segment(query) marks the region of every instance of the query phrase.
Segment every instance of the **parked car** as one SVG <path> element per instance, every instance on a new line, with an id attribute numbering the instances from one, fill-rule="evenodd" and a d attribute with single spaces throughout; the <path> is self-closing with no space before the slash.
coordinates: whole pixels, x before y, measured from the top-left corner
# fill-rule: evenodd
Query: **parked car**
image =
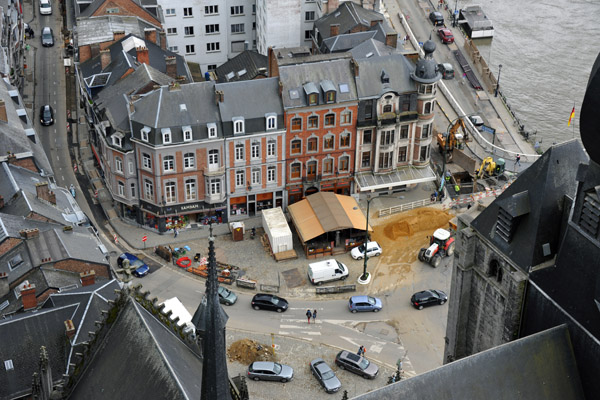
<path id="1" fill-rule="evenodd" d="M 41 39 L 42 43 L 42 46 L 46 47 L 50 47 L 54 45 L 53 30 L 49 27 L 44 27 L 42 31 Z"/>
<path id="2" fill-rule="evenodd" d="M 51 106 L 49 105 L 43 105 L 40 110 L 40 121 L 42 125 L 47 126 L 51 125 L 54 123 L 53 110 Z"/>
<path id="3" fill-rule="evenodd" d="M 50 0 L 39 0 L 39 10 L 41 15 L 51 15 L 52 13 L 52 9 L 51 5 Z"/>
<path id="4" fill-rule="evenodd" d="M 452 64 L 448 63 L 440 63 L 442 64 L 438 64 L 438 71 L 442 74 L 442 78 L 445 79 L 453 79 L 455 76 L 454 68 L 453 68 Z"/>
<path id="5" fill-rule="evenodd" d="M 361 311 L 368 311 L 377 312 L 382 309 L 382 303 L 380 299 L 375 297 L 363 295 L 356 296 L 352 296 L 349 300 L 348 306 L 350 311 L 354 313 Z"/>
<path id="6" fill-rule="evenodd" d="M 469 119 L 477 129 L 479 129 L 484 125 L 484 121 L 482 117 L 478 115 L 471 115 L 473 116 L 469 116 Z"/>
<path id="7" fill-rule="evenodd" d="M 438 35 L 442 41 L 443 43 L 448 44 L 454 43 L 454 37 L 450 29 L 445 28 L 442 28 L 438 29 Z"/>
<path id="8" fill-rule="evenodd" d="M 269 362 L 262 361 L 258 362 L 253 362 L 248 368 L 247 377 L 256 381 L 261 380 L 269 380 L 274 381 L 287 382 L 293 379 L 293 371 L 292 367 L 274 362 Z"/>
<path id="9" fill-rule="evenodd" d="M 218 288 L 218 294 L 220 303 L 224 304 L 229 306 L 234 304 L 237 300 L 237 296 L 235 293 L 224 287 L 219 285 Z"/>
<path id="10" fill-rule="evenodd" d="M 148 265 L 146 264 L 133 254 L 129 253 L 124 253 L 119 256 L 117 262 L 118 266 L 122 268 L 124 260 L 129 260 L 130 267 L 135 270 L 131 273 L 135 276 L 140 278 L 147 275 L 149 271 Z"/>
<path id="11" fill-rule="evenodd" d="M 378 366 L 372 363 L 364 357 L 348 351 L 342 350 L 336 355 L 335 362 L 342 370 L 347 370 L 368 379 L 374 379 L 377 375 L 379 371 Z"/>
<path id="12" fill-rule="evenodd" d="M 413 294 L 411 298 L 411 302 L 414 307 L 420 310 L 424 308 L 429 306 L 438 304 L 443 305 L 448 299 L 447 295 L 443 291 L 430 289 L 430 290 L 421 291 Z"/>
<path id="13" fill-rule="evenodd" d="M 286 311 L 288 307 L 288 301 L 280 297 L 274 295 L 262 293 L 257 293 L 252 299 L 251 303 L 252 307 L 256 310 L 262 309 L 280 312 Z"/>
<path id="14" fill-rule="evenodd" d="M 437 11 L 434 11 L 429 14 L 429 19 L 430 19 L 434 26 L 443 26 L 444 24 L 444 19 L 442 13 Z"/>
<path id="15" fill-rule="evenodd" d="M 375 241 L 369 241 L 367 244 L 367 257 L 379 256 L 382 252 L 382 249 L 379 244 Z M 364 243 L 356 247 L 351 250 L 351 254 L 352 258 L 357 259 L 363 259 L 365 252 L 365 247 Z"/>
<path id="16" fill-rule="evenodd" d="M 310 366 L 311 372 L 323 387 L 327 393 L 334 393 L 338 391 L 341 387 L 341 383 L 335 374 L 332 370 L 322 358 L 316 358 L 310 362 Z"/>

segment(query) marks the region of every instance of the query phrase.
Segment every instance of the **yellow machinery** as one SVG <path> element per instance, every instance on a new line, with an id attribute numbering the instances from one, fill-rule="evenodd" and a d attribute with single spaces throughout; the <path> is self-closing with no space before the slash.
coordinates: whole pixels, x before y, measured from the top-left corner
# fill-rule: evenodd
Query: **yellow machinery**
<path id="1" fill-rule="evenodd" d="M 439 148 L 440 152 L 444 154 L 446 162 L 451 162 L 452 158 L 452 152 L 455 147 L 459 147 L 460 140 L 464 139 L 463 138 L 463 134 L 457 132 L 461 126 L 464 133 L 466 133 L 466 128 L 464 122 L 462 118 L 458 118 L 452 126 L 448 132 L 442 133 L 438 133 L 437 138 Z"/>
<path id="2" fill-rule="evenodd" d="M 498 175 L 504 172 L 505 168 L 505 159 L 499 158 L 496 163 L 492 157 L 486 157 L 482 162 L 478 170 L 474 171 L 478 180 L 483 177 L 484 173 L 490 176 Z"/>

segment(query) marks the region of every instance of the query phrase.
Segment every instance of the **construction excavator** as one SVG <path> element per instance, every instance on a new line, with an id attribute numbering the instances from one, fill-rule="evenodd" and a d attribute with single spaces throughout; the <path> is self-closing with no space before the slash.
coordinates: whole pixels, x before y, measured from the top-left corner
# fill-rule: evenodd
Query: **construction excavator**
<path id="1" fill-rule="evenodd" d="M 452 126 L 448 132 L 440 133 L 437 134 L 438 147 L 440 151 L 445 157 L 445 162 L 449 163 L 452 162 L 453 151 L 455 147 L 463 146 L 461 141 L 466 138 L 467 131 L 465 125 L 463 118 L 459 117 Z M 461 127 L 465 135 L 458 132 Z"/>
<path id="2" fill-rule="evenodd" d="M 499 175 L 503 173 L 505 169 L 505 160 L 502 158 L 498 158 L 496 162 L 492 157 L 487 157 L 483 159 L 483 160 L 479 168 L 475 171 L 475 175 L 477 179 L 481 179 L 485 174 L 488 176 L 494 176 Z"/>

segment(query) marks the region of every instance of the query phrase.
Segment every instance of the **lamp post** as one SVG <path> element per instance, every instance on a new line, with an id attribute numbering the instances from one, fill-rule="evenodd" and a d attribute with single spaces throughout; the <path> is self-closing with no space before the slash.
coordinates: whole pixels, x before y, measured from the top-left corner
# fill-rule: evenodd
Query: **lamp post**
<path id="1" fill-rule="evenodd" d="M 373 197 L 371 198 L 367 198 L 367 205 L 366 220 L 365 237 L 363 245 L 364 249 L 364 264 L 363 273 L 359 279 L 359 281 L 367 281 L 369 277 L 368 273 L 367 272 L 367 262 L 368 258 L 367 253 L 368 238 L 369 218 L 370 203 L 372 200 L 376 198 L 377 197 Z"/>
<path id="2" fill-rule="evenodd" d="M 457 8 L 458 0 L 456 0 L 455 5 L 455 7 L 453 15 L 453 22 L 452 26 L 455 27 L 456 27 L 457 12 Z"/>
<path id="3" fill-rule="evenodd" d="M 495 97 L 499 96 L 498 95 L 499 86 L 501 70 L 502 66 L 502 64 L 499 64 L 499 70 L 497 82 L 496 87 L 495 93 Z"/>

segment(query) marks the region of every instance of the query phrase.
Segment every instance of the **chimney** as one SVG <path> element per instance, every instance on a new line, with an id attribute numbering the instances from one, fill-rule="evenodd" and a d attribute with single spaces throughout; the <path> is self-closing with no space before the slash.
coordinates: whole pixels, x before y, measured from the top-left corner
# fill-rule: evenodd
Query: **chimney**
<path id="1" fill-rule="evenodd" d="M 66 320 L 65 322 L 64 320 L 65 330 L 66 336 L 67 336 L 69 340 L 73 338 L 76 332 L 76 330 L 72 320 Z"/>
<path id="2" fill-rule="evenodd" d="M 7 272 L 0 272 L 0 298 L 4 296 L 9 293 L 10 289 L 9 288 L 8 276 Z"/>
<path id="3" fill-rule="evenodd" d="M 216 104 L 218 105 L 219 103 L 224 101 L 224 92 L 219 90 L 216 90 L 215 93 Z"/>
<path id="4" fill-rule="evenodd" d="M 327 12 L 324 12 L 324 14 L 332 13 L 335 10 L 339 7 L 339 0 L 329 0 L 327 3 Z"/>
<path id="5" fill-rule="evenodd" d="M 6 107 L 5 101 L 4 100 L 0 100 L 0 121 L 7 122 L 8 122 Z"/>
<path id="6" fill-rule="evenodd" d="M 356 60 L 355 59 L 351 59 L 352 69 L 353 69 L 354 77 L 357 78 L 359 77 L 359 66 Z"/>
<path id="7" fill-rule="evenodd" d="M 104 70 L 111 62 L 111 56 L 110 51 L 109 49 L 105 49 L 100 51 L 101 63 L 101 69 Z"/>
<path id="8" fill-rule="evenodd" d="M 168 85 L 169 91 L 176 91 L 181 89 L 181 87 L 179 83 L 177 82 L 173 82 Z"/>
<path id="9" fill-rule="evenodd" d="M 15 154 L 10 152 L 9 153 L 7 157 L 7 162 L 10 164 L 16 164 L 17 158 Z"/>
<path id="10" fill-rule="evenodd" d="M 115 42 L 121 39 L 125 36 L 125 31 L 114 31 L 113 34 L 113 41 L 115 41 Z"/>
<path id="11" fill-rule="evenodd" d="M 137 59 L 138 63 L 141 64 L 145 64 L 149 65 L 149 58 L 148 51 L 147 47 L 143 46 L 139 46 L 141 47 L 136 47 Z"/>
<path id="12" fill-rule="evenodd" d="M 0 195 L 0 208 L 1 210 L 4 206 L 5 205 L 4 200 L 2 195 Z"/>
<path id="13" fill-rule="evenodd" d="M 144 30 L 145 40 L 148 41 L 153 42 L 151 43 L 157 44 L 157 33 L 156 28 L 145 28 Z"/>
<path id="14" fill-rule="evenodd" d="M 166 47 L 167 42 L 166 39 L 166 34 L 164 30 L 162 30 L 159 32 L 160 44 L 160 48 L 163 50 L 167 50 L 167 45 Z"/>
<path id="15" fill-rule="evenodd" d="M 22 288 L 20 292 L 24 310 L 32 309 L 37 307 L 37 301 L 35 293 L 35 284 L 28 284 Z"/>
<path id="16" fill-rule="evenodd" d="M 278 84 L 279 90 L 279 95 L 281 99 L 282 96 L 283 89 L 283 85 L 282 81 L 279 81 L 279 86 Z"/>
<path id="17" fill-rule="evenodd" d="M 56 206 L 56 196 L 54 192 L 50 191 L 48 186 L 48 182 L 44 182 L 40 183 L 36 183 L 36 189 L 37 197 L 40 199 L 47 201 L 52 204 Z"/>
<path id="18" fill-rule="evenodd" d="M 89 271 L 80 273 L 80 278 L 82 286 L 87 286 L 95 284 L 95 273 L 94 269 Z"/>
<path id="19" fill-rule="evenodd" d="M 277 57 L 275 53 L 275 50 L 271 47 L 269 47 L 267 57 L 268 55 L 268 76 L 271 77 L 275 77 L 279 76 L 278 64 Z"/>
<path id="20" fill-rule="evenodd" d="M 166 70 L 166 74 L 173 79 L 177 79 L 177 60 L 175 56 L 169 56 L 165 57 Z"/>
<path id="21" fill-rule="evenodd" d="M 340 25 L 338 24 L 334 24 L 330 25 L 330 35 L 331 37 L 339 35 L 339 29 Z"/>
<path id="22" fill-rule="evenodd" d="M 397 33 L 388 33 L 386 36 L 386 42 L 385 40 L 386 45 L 390 47 L 395 48 L 397 47 L 397 40 L 398 36 Z"/>
<path id="23" fill-rule="evenodd" d="M 20 234 L 22 238 L 28 239 L 35 238 L 39 236 L 39 229 L 35 228 L 33 229 L 27 229 L 19 231 Z"/>

